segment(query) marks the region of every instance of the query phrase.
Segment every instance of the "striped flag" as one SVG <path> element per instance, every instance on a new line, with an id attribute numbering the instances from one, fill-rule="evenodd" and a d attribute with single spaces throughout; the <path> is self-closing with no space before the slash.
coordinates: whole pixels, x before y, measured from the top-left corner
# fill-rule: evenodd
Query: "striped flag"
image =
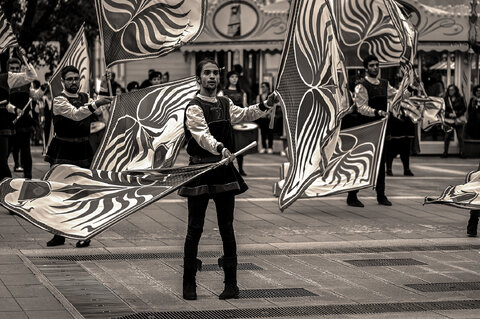
<path id="1" fill-rule="evenodd" d="M 404 20 L 403 13 L 400 17 L 398 7 L 393 0 L 334 0 L 333 3 L 334 10 L 338 23 L 340 47 L 345 57 L 347 67 L 358 68 L 363 68 L 363 59 L 369 55 L 374 55 L 378 58 L 380 63 L 385 66 L 398 66 L 402 58 L 406 54 L 404 34 L 402 34 L 403 28 L 398 20 Z"/>
<path id="2" fill-rule="evenodd" d="M 107 68 L 117 63 L 163 56 L 182 45 L 196 39 L 203 29 L 208 0 L 95 0 L 98 21 L 101 39 L 103 39 L 105 60 Z"/>
<path id="3" fill-rule="evenodd" d="M 323 175 L 315 180 L 305 191 L 302 197 L 319 197 L 341 193 L 374 186 L 380 167 L 380 162 L 382 153 L 387 122 L 387 119 L 382 119 L 377 121 L 341 131 L 335 150 Z M 274 194 L 278 196 L 280 190 L 283 186 L 285 180 L 281 180 L 275 185 Z M 282 168 L 283 176 L 288 170 L 289 166 L 286 162 Z"/>
<path id="4" fill-rule="evenodd" d="M 453 186 L 448 186 L 439 197 L 429 196 L 425 197 L 424 204 L 442 204 L 464 209 L 476 210 L 480 210 L 480 166 L 474 171 L 468 173 L 464 184 Z"/>
<path id="5" fill-rule="evenodd" d="M 219 163 L 159 170 L 136 175 L 132 174 L 111 172 L 81 168 L 73 165 L 56 165 L 49 170 L 43 179 L 36 180 L 17 178 L 5 178 L 0 184 L 0 204 L 18 214 L 35 225 L 50 232 L 74 239 L 83 240 L 91 238 L 137 211 L 173 192 L 189 181 L 216 167 Z"/>
<path id="6" fill-rule="evenodd" d="M 120 171 L 169 167 L 173 165 L 184 138 L 183 123 L 185 108 L 198 90 L 195 76 L 184 79 L 170 82 L 123 94 L 116 96 L 112 104 L 110 120 L 106 127 L 105 136 L 94 158 L 91 168 L 108 171 Z"/>
<path id="7" fill-rule="evenodd" d="M 16 46 L 18 46 L 18 43 L 10 24 L 7 20 L 0 6 L 0 54 L 5 52 L 8 48 Z"/>
<path id="8" fill-rule="evenodd" d="M 86 37 L 84 29 L 84 25 L 82 25 L 61 60 L 51 78 L 50 83 L 53 97 L 59 95 L 63 89 L 61 81 L 61 71 L 64 66 L 72 65 L 79 69 L 80 77 L 79 92 L 89 93 L 89 83 L 90 71 Z"/>
<path id="9" fill-rule="evenodd" d="M 291 166 L 289 170 L 279 197 L 279 207 L 283 210 L 294 202 L 313 181 L 323 175 L 331 157 L 334 152 L 339 133 L 339 126 L 341 118 L 348 110 L 348 94 L 346 82 L 347 77 L 342 54 L 338 46 L 336 24 L 333 18 L 329 2 L 325 0 L 294 0 L 291 5 L 288 30 L 284 44 L 277 89 L 279 94 L 283 113 L 286 117 L 286 130 Z"/>

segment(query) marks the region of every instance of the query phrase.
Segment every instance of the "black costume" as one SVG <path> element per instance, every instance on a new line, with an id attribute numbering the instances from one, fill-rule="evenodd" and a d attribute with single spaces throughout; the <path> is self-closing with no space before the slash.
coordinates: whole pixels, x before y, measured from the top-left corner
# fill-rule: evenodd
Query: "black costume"
<path id="1" fill-rule="evenodd" d="M 7 106 L 9 98 L 8 73 L 2 73 L 0 76 L 0 180 L 6 177 L 12 177 L 8 164 L 9 146 L 9 140 L 14 133 L 14 126 L 13 122 L 16 117 L 15 115 L 7 111 Z"/>
<path id="2" fill-rule="evenodd" d="M 87 117 L 83 120 L 77 121 L 67 118 L 61 115 L 53 115 L 53 122 L 55 135 L 51 142 L 46 155 L 44 159 L 52 165 L 57 164 L 72 164 L 80 167 L 89 168 L 94 155 L 89 141 L 91 117 Z M 77 108 L 83 106 L 90 100 L 86 93 L 79 92 L 77 97 L 68 96 L 63 92 L 59 95 L 66 98 L 68 102 Z"/>
<path id="3" fill-rule="evenodd" d="M 196 299 L 195 282 L 196 273 L 202 264 L 197 258 L 198 246 L 203 230 L 205 215 L 210 198 L 215 202 L 219 229 L 223 244 L 224 256 L 219 259 L 219 265 L 224 268 L 225 278 L 225 291 L 220 295 L 220 299 L 234 298 L 238 297 L 238 289 L 236 276 L 237 262 L 236 242 L 233 225 L 234 215 L 235 195 L 245 192 L 248 188 L 233 163 L 222 165 L 187 184 L 179 189 L 179 195 L 188 197 L 188 226 L 184 249 L 183 298 L 188 299 Z M 202 115 L 194 119 L 207 123 L 209 133 L 218 143 L 216 152 L 221 154 L 221 149 L 226 148 L 232 151 L 234 144 L 232 122 L 232 113 L 240 120 L 248 116 L 252 120 L 261 116 L 264 112 L 259 112 L 256 107 L 245 109 L 231 104 L 230 100 L 225 97 L 217 97 L 210 100 L 197 96 L 190 102 L 185 111 L 185 133 L 188 141 L 187 152 L 190 156 L 189 165 L 212 163 L 217 162 L 222 159 L 222 155 L 216 155 L 201 146 L 194 137 L 187 124 L 188 112 L 191 107 L 196 106 L 201 108 Z M 261 103 L 258 108 L 263 111 L 267 109 Z M 244 112 L 239 116 L 239 110 Z"/>
<path id="4" fill-rule="evenodd" d="M 376 110 L 387 111 L 388 81 L 383 79 L 379 79 L 379 84 L 377 85 L 373 84 L 366 79 L 362 79 L 359 83 L 365 87 L 368 94 L 368 106 Z M 381 199 L 385 197 L 385 169 L 386 153 L 384 148 L 379 166 L 378 174 L 376 184 L 377 199 Z M 373 117 L 364 116 L 358 113 L 353 113 L 347 121 L 349 126 L 355 126 L 364 124 L 378 120 L 382 118 L 381 116 L 377 115 Z M 347 203 L 352 199 L 357 199 L 358 190 L 348 192 Z M 388 140 L 391 133 L 387 125 L 386 136 Z M 341 127 L 347 129 L 347 125 Z"/>

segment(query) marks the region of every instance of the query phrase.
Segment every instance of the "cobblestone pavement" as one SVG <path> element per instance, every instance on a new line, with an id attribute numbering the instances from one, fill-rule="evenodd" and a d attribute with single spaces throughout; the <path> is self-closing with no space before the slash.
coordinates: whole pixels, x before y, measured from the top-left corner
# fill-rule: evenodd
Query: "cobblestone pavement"
<path id="1" fill-rule="evenodd" d="M 462 183 L 467 172 L 476 168 L 480 160 L 423 156 L 413 157 L 411 167 L 415 177 L 399 175 L 403 172 L 399 159 L 394 163 L 394 177 L 387 177 L 387 194 L 394 206 L 386 207 L 377 204 L 374 190 L 362 190 L 358 196 L 365 204 L 365 209 L 346 206 L 345 195 L 314 199 L 301 199 L 283 212 L 279 211 L 276 198 L 272 194 L 272 184 L 278 180 L 280 164 L 286 159 L 277 155 L 256 154 L 245 157 L 246 180 L 251 190 L 237 198 L 235 224 L 240 263 L 238 273 L 241 296 L 238 300 L 221 301 L 217 299 L 223 285 L 223 276 L 215 261 L 221 256 L 221 245 L 213 204 L 209 208 L 200 247 L 200 256 L 205 266 L 197 276 L 198 301 L 184 301 L 181 295 L 182 259 L 183 242 L 186 230 L 186 200 L 174 194 L 134 214 L 93 239 L 90 248 L 76 249 L 74 240 L 67 240 L 64 246 L 47 248 L 46 243 L 52 236 L 0 207 L 0 318 L 272 318 L 480 318 L 480 239 L 465 237 L 468 211 L 441 206 L 422 206 L 424 195 L 439 195 L 445 186 Z M 42 177 L 49 165 L 42 161 L 40 148 L 34 147 L 34 178 Z M 186 155 L 181 153 L 178 163 L 186 163 Z"/>

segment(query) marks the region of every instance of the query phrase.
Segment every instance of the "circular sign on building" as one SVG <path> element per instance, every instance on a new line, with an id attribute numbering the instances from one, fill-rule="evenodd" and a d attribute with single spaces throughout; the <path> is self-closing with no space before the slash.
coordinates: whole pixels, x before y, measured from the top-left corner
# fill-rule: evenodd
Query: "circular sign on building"
<path id="1" fill-rule="evenodd" d="M 215 12 L 213 18 L 213 25 L 216 31 L 222 36 L 229 39 L 241 39 L 250 35 L 257 27 L 259 23 L 259 15 L 255 7 L 251 3 L 240 1 L 228 1 L 219 6 Z"/>

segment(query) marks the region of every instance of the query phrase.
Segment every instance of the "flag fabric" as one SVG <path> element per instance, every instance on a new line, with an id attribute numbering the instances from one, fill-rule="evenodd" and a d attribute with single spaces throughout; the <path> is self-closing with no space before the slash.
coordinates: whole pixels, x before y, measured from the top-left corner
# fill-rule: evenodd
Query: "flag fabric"
<path id="1" fill-rule="evenodd" d="M 425 197 L 424 204 L 442 204 L 459 208 L 474 210 L 480 210 L 480 166 L 478 169 L 467 174 L 465 183 L 457 186 L 448 186 L 439 197 L 435 197 L 429 196 Z"/>
<path id="2" fill-rule="evenodd" d="M 324 0 L 294 0 L 291 5 L 288 30 L 284 44 L 277 89 L 283 113 L 286 118 L 286 132 L 291 165 L 279 198 L 279 207 L 283 210 L 296 200 L 313 181 L 323 174 L 330 158 L 334 151 L 338 136 L 340 120 L 342 116 L 348 109 L 347 77 L 342 54 L 338 46 L 336 24 L 333 18 L 329 2 Z"/>
<path id="3" fill-rule="evenodd" d="M 0 6 L 0 54 L 5 52 L 8 48 L 18 46 L 18 43 L 15 35 L 14 34 L 10 24 L 7 20 L 3 11 Z"/>
<path id="4" fill-rule="evenodd" d="M 339 44 L 345 57 L 347 67 L 358 68 L 363 68 L 363 59 L 369 55 L 374 55 L 378 58 L 380 63 L 385 66 L 398 66 L 402 57 L 405 53 L 404 41 L 401 29 L 394 20 L 399 18 L 392 15 L 392 6 L 397 6 L 392 0 L 334 0 L 333 3 L 334 11 L 338 22 L 339 36 Z"/>
<path id="5" fill-rule="evenodd" d="M 364 188 L 373 187 L 376 181 L 380 167 L 380 163 L 383 150 L 387 119 L 385 118 L 380 120 L 355 127 L 347 129 L 341 131 L 335 150 L 323 175 L 315 180 L 303 193 L 302 197 L 318 197 L 336 194 Z M 285 181 L 281 180 L 274 186 L 274 195 L 278 195 Z M 285 163 L 282 169 L 282 173 L 288 171 L 289 164 Z"/>
<path id="6" fill-rule="evenodd" d="M 81 168 L 73 165 L 61 165 L 53 166 L 42 179 L 5 178 L 0 184 L 0 204 L 18 214 L 35 225 L 52 233 L 79 240 L 85 240 L 91 238 L 137 211 L 151 204 L 161 198 L 173 192 L 186 183 L 219 165 L 218 163 L 198 165 L 137 173 L 111 172 Z"/>
<path id="7" fill-rule="evenodd" d="M 422 130 L 427 131 L 436 125 L 442 124 L 444 123 L 445 105 L 444 99 L 440 97 L 424 96 L 413 96 L 402 102 L 402 109 L 404 111 L 408 110 L 411 107 L 417 109 L 412 111 L 417 119 L 421 121 L 421 126 Z M 411 106 L 408 108 L 403 104 L 404 102 L 409 104 Z"/>
<path id="8" fill-rule="evenodd" d="M 88 55 L 87 42 L 84 27 L 84 25 L 82 25 L 73 39 L 69 47 L 63 56 L 51 78 L 49 83 L 51 88 L 52 96 L 55 97 L 63 91 L 63 87 L 61 81 L 61 72 L 62 68 L 69 65 L 73 65 L 79 70 L 80 74 L 79 92 L 89 93 L 90 64 Z"/>
<path id="9" fill-rule="evenodd" d="M 117 63 L 142 59 L 159 57 L 167 54 L 176 48 L 195 39 L 203 29 L 208 0 L 95 0 L 96 9 L 101 39 L 103 40 L 105 61 L 108 68 Z"/>
<path id="10" fill-rule="evenodd" d="M 123 94 L 116 96 L 112 104 L 110 118 L 105 130 L 105 135 L 94 157 L 91 168 L 101 170 L 118 172 L 128 170 L 163 168 L 172 166 L 184 139 L 184 131 L 183 124 L 185 108 L 198 90 L 195 76 L 184 79 L 170 82 Z"/>

